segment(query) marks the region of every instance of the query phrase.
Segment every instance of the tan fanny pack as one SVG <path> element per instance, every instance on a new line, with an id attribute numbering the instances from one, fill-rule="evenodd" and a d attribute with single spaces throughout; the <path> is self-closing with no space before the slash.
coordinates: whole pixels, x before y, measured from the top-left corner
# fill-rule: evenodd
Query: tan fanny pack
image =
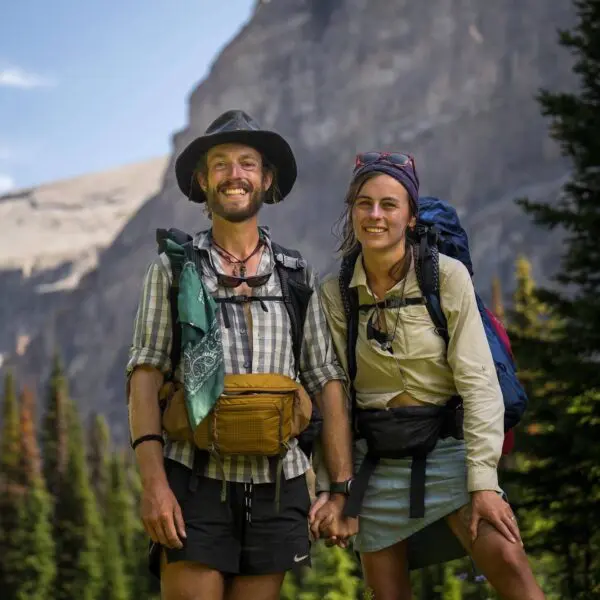
<path id="1" fill-rule="evenodd" d="M 288 376 L 277 374 L 252 374 L 225 375 L 223 392 L 208 415 L 193 431 L 189 423 L 182 384 L 168 382 L 162 386 L 159 397 L 163 412 L 162 422 L 163 428 L 171 440 L 193 442 L 198 448 L 222 455 L 230 454 L 272 456 L 280 455 L 286 451 L 289 440 L 297 436 L 308 426 L 312 411 L 312 401 L 302 386 Z"/>

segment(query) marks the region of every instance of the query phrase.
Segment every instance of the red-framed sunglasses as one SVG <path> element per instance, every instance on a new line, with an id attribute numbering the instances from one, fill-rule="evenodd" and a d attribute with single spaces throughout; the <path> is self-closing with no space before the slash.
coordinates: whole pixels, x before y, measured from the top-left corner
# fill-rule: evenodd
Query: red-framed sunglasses
<path id="1" fill-rule="evenodd" d="M 354 172 L 367 165 L 379 162 L 386 162 L 394 166 L 401 168 L 412 167 L 416 175 L 416 167 L 414 159 L 411 155 L 402 153 L 391 153 L 375 151 L 371 151 L 369 152 L 356 154 Z"/>

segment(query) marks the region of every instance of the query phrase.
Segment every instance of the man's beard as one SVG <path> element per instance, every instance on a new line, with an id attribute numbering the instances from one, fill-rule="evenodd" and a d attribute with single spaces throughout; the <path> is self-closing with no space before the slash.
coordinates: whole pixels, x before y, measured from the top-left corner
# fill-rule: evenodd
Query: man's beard
<path id="1" fill-rule="evenodd" d="M 249 195 L 249 201 L 242 209 L 228 203 L 226 198 L 222 199 L 220 195 L 220 190 L 230 187 L 235 187 L 229 182 L 225 182 L 216 188 L 212 188 L 206 191 L 207 202 L 207 206 L 210 212 L 217 215 L 223 219 L 232 223 L 240 223 L 252 218 L 258 213 L 264 202 L 265 194 L 261 189 L 253 189 L 246 183 L 235 185 L 245 190 Z"/>

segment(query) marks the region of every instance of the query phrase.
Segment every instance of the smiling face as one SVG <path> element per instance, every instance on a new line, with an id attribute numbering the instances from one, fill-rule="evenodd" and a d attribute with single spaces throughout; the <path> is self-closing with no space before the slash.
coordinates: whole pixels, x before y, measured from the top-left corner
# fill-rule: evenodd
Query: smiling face
<path id="1" fill-rule="evenodd" d="M 262 205 L 265 193 L 272 183 L 273 178 L 271 173 L 263 168 L 262 156 L 258 151 L 251 147 L 239 144 L 223 144 L 211 148 L 206 155 L 206 167 L 198 175 L 198 182 L 207 196 L 207 206 L 210 212 L 230 222 L 243 222 L 255 216 Z"/>
<path id="2" fill-rule="evenodd" d="M 404 186 L 391 176 L 381 173 L 367 179 L 358 191 L 353 203 L 351 213 L 353 231 L 356 238 L 365 250 L 381 252 L 392 250 L 404 242 L 407 228 L 416 226 L 416 219 L 412 212 L 410 197 Z"/>

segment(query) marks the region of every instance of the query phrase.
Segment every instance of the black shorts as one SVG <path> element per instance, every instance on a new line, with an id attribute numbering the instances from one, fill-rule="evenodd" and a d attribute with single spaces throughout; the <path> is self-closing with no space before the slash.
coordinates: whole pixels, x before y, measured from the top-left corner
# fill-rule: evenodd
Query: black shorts
<path id="1" fill-rule="evenodd" d="M 257 575 L 283 573 L 297 566 L 310 566 L 310 544 L 308 530 L 308 517 L 310 499 L 305 475 L 288 480 L 282 478 L 278 513 L 275 504 L 275 484 L 249 484 L 228 482 L 226 501 L 221 502 L 222 481 L 200 476 L 195 491 L 190 490 L 191 469 L 173 460 L 165 459 L 165 467 L 169 484 L 181 507 L 187 535 L 182 549 L 166 549 L 167 562 L 184 561 L 194 561 L 215 569 L 227 575 Z M 150 543 L 150 570 L 155 576 L 160 577 L 160 544 Z"/>

